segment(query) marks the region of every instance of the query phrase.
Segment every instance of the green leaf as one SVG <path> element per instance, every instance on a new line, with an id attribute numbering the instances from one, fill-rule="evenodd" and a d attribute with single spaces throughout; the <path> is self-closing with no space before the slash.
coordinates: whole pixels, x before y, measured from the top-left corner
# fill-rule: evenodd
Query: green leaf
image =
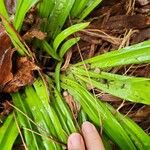
<path id="1" fill-rule="evenodd" d="M 4 150 L 11 150 L 14 143 L 19 133 L 17 127 L 17 126 L 14 119 L 13 114 L 10 114 L 6 119 L 2 126 L 0 128 L 0 147 Z"/>
<path id="2" fill-rule="evenodd" d="M 62 63 L 63 62 L 59 62 L 56 67 L 55 70 L 55 81 L 56 87 L 59 92 L 61 91 L 60 80 L 60 74 Z"/>
<path id="3" fill-rule="evenodd" d="M 85 8 L 81 14 L 79 16 L 80 21 L 81 21 L 85 18 L 93 11 L 95 7 L 99 5 L 102 1 L 103 0 L 91 0 L 93 1 L 89 1 L 89 3 L 87 7 L 88 8 Z"/>
<path id="4" fill-rule="evenodd" d="M 56 0 L 55 3 L 54 7 L 53 7 L 52 11 L 49 16 L 48 20 L 48 24 L 47 28 L 48 36 L 50 35 L 53 38 L 55 38 L 57 35 L 58 34 L 60 33 L 61 29 L 63 26 L 66 20 L 69 15 L 71 9 L 74 3 L 74 0 Z"/>
<path id="5" fill-rule="evenodd" d="M 74 65 L 76 66 L 83 65 L 85 62 L 85 64 L 89 64 L 91 68 L 107 68 L 114 67 L 122 65 L 137 64 L 145 63 L 149 63 L 150 61 L 150 40 L 138 44 L 123 48 L 123 49 L 110 52 L 108 52 L 105 54 L 96 56 L 92 58 L 88 59 L 83 62 L 81 62 Z"/>
<path id="6" fill-rule="evenodd" d="M 61 147 L 61 145 L 57 143 L 63 143 L 63 146 L 65 142 L 66 144 L 67 139 L 67 135 L 63 129 L 55 111 L 54 110 L 49 104 L 46 99 L 45 102 L 43 98 L 44 96 L 45 95 L 39 97 L 32 86 L 30 86 L 25 88 L 25 95 L 26 95 L 25 99 L 33 116 L 34 120 L 37 125 L 37 127 L 39 131 L 44 137 L 42 137 L 45 146 L 48 150 L 49 145 L 50 147 L 52 143 L 55 148 L 56 146 L 56 149 L 60 149 Z M 44 136 L 51 137 L 51 140 L 50 140 L 46 138 Z"/>
<path id="7" fill-rule="evenodd" d="M 44 1 L 40 1 L 38 5 L 38 14 L 43 18 L 48 18 L 51 13 L 53 8 L 55 5 L 55 0 L 42 0 Z"/>
<path id="8" fill-rule="evenodd" d="M 75 2 L 71 11 L 71 17 L 74 18 L 78 18 L 79 20 L 79 22 L 83 20 L 85 18 L 93 11 L 95 7 L 99 5 L 102 1 L 103 0 L 75 0 Z"/>
<path id="9" fill-rule="evenodd" d="M 122 127 L 119 123 L 114 116 L 107 108 L 103 103 L 94 97 L 83 87 L 73 80 L 63 76 L 62 79 L 62 88 L 69 90 L 69 91 L 72 95 L 81 105 L 83 109 L 88 115 L 89 117 L 97 126 L 102 125 L 105 132 L 122 150 L 132 149 L 132 150 L 136 149 L 133 143 L 130 138 Z"/>
<path id="10" fill-rule="evenodd" d="M 0 15 L 4 16 L 8 21 L 9 17 L 9 16 L 5 5 L 4 0 L 0 0 Z"/>
<path id="11" fill-rule="evenodd" d="M 77 117 L 78 123 L 80 126 L 84 123 L 82 122 L 88 121 L 88 116 L 87 115 L 81 107 L 79 114 L 78 112 L 78 119 Z"/>
<path id="12" fill-rule="evenodd" d="M 27 46 L 23 40 L 22 40 L 20 36 L 10 23 L 2 16 L 0 16 L 0 18 L 1 18 L 7 32 L 12 42 L 19 53 L 19 54 L 23 55 L 28 54 L 26 55 L 30 55 L 29 52 L 29 50 Z"/>
<path id="13" fill-rule="evenodd" d="M 16 12 L 14 18 L 14 23 L 13 23 L 16 30 L 19 31 L 20 31 L 21 28 L 26 14 L 32 6 L 33 6 L 40 0 L 18 0 L 17 3 Z"/>
<path id="14" fill-rule="evenodd" d="M 60 50 L 59 55 L 62 59 L 63 57 L 68 50 L 80 40 L 80 37 L 76 38 L 73 38 L 66 41 L 62 46 Z"/>
<path id="15" fill-rule="evenodd" d="M 43 50 L 47 52 L 47 54 L 48 54 L 54 58 L 54 59 L 59 60 L 60 60 L 60 59 L 57 53 L 56 52 L 47 41 L 44 40 L 43 42 L 42 40 L 42 44 Z"/>
<path id="16" fill-rule="evenodd" d="M 67 132 L 68 136 L 72 133 L 75 132 L 77 132 L 77 130 L 76 126 L 75 121 L 71 112 L 71 111 L 67 105 L 63 97 L 62 97 L 60 92 L 56 89 L 55 90 L 54 88 L 55 100 L 52 106 L 53 106 L 56 111 L 60 121 L 61 121 L 62 126 L 65 131 Z"/>
<path id="17" fill-rule="evenodd" d="M 125 116 L 121 114 L 112 107 L 111 105 L 107 104 L 106 103 L 107 108 L 113 113 L 122 126 L 126 131 L 127 133 L 131 138 L 135 144 L 137 148 L 137 149 L 146 150 L 150 149 L 150 137 L 143 131 L 144 130 L 140 128 L 142 127 L 140 127 L 132 120 L 126 116 Z"/>
<path id="18" fill-rule="evenodd" d="M 83 69 L 77 68 L 75 69 L 74 67 L 74 70 L 72 70 L 74 74 L 74 76 L 76 76 L 80 79 L 86 82 L 86 83 L 90 83 L 95 87 L 105 92 L 121 98 L 125 100 L 128 100 L 137 103 L 150 104 L 150 93 L 149 95 L 150 87 L 150 80 L 149 78 L 131 77 L 127 76 L 119 75 L 103 72 L 97 73 L 89 71 L 88 72 Z M 105 79 L 105 83 L 104 81 L 103 79 Z M 90 79 L 89 77 L 90 75 Z"/>
<path id="19" fill-rule="evenodd" d="M 17 119 L 19 123 L 19 126 L 24 129 L 23 130 L 23 131 L 26 144 L 29 149 L 38 149 L 36 150 L 41 149 L 38 147 L 44 147 L 42 143 L 39 146 L 38 141 L 41 141 L 40 137 L 39 137 L 32 132 L 25 130 L 24 128 L 31 129 L 29 130 L 38 132 L 36 127 L 32 125 L 29 119 L 29 117 L 32 121 L 33 119 L 33 115 L 32 117 L 31 111 L 28 106 L 19 93 L 16 93 L 12 94 L 12 96 L 13 102 L 16 108 L 15 110 L 17 114 Z"/>
<path id="20" fill-rule="evenodd" d="M 68 28 L 63 31 L 58 35 L 57 36 L 54 41 L 53 46 L 54 50 L 57 51 L 57 50 L 60 45 L 66 38 L 72 34 L 85 28 L 90 24 L 88 23 L 81 23 L 73 25 L 72 26 Z"/>
<path id="21" fill-rule="evenodd" d="M 51 29 L 48 28 L 49 21 L 48 18 L 50 15 L 55 5 L 55 0 L 42 0 L 42 2 L 41 0 L 37 6 L 38 10 L 38 15 L 42 18 L 44 18 L 41 24 L 41 29 L 43 32 L 47 32 Z"/>
<path id="22" fill-rule="evenodd" d="M 50 100 L 49 99 L 49 93 L 46 81 L 43 79 L 42 80 L 39 76 L 39 78 L 37 78 L 33 85 L 34 85 L 35 90 L 38 96 L 38 98 L 39 96 L 41 100 L 44 101 L 45 104 L 45 100 L 48 104 Z"/>
<path id="23" fill-rule="evenodd" d="M 84 9 L 89 1 L 90 0 L 75 0 L 75 2 L 72 9 L 71 10 L 71 17 L 73 18 L 77 17 L 78 19 L 78 17 Z"/>

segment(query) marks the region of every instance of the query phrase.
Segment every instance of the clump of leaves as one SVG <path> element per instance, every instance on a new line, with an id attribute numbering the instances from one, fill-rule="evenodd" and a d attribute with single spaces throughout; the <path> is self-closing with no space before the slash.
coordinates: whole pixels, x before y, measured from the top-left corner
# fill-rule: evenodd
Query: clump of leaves
<path id="1" fill-rule="evenodd" d="M 149 89 L 150 91 L 150 79 L 147 78 L 131 77 L 109 73 L 109 69 L 113 67 L 131 64 L 135 64 L 150 63 L 150 41 L 146 41 L 142 43 L 94 57 L 70 66 L 65 72 L 61 73 L 61 67 L 64 61 L 64 55 L 69 49 L 80 40 L 80 37 L 67 38 L 74 33 L 87 27 L 90 23 L 81 23 L 86 16 L 102 1 L 100 0 L 91 1 L 93 0 L 46 0 L 42 1 L 34 0 L 19 0 L 17 3 L 14 19 L 10 22 L 10 17 L 5 6 L 4 1 L 0 1 L 0 16 L 6 31 L 5 35 L 9 42 L 8 47 L 2 46 L 0 45 L 0 70 L 1 84 L 5 84 L 11 80 L 15 83 L 15 76 L 13 76 L 11 68 L 12 49 L 10 39 L 20 58 L 25 58 L 30 66 L 26 65 L 24 69 L 19 71 L 19 76 L 25 69 L 25 73 L 29 71 L 29 74 L 24 73 L 29 81 L 24 83 L 25 79 L 21 75 L 19 78 L 19 83 L 26 87 L 21 90 L 11 94 L 13 104 L 9 104 L 14 108 L 13 113 L 8 116 L 0 128 L 0 147 L 6 146 L 3 148 L 6 150 L 12 149 L 13 145 L 19 139 L 26 149 L 64 149 L 69 135 L 74 132 L 80 132 L 79 124 L 80 124 L 87 119 L 93 122 L 98 127 L 102 127 L 104 134 L 104 142 L 107 149 L 111 149 L 110 140 L 116 144 L 120 149 L 125 150 L 130 149 L 134 150 L 139 149 L 144 150 L 150 148 L 150 138 L 138 125 L 127 117 L 125 117 L 118 112 L 111 106 L 95 97 L 95 95 L 89 92 L 87 85 L 88 84 L 93 88 L 97 88 L 103 91 L 129 101 L 137 103 L 150 104 Z M 44 73 L 39 69 L 36 68 L 36 59 L 33 53 L 22 38 L 19 33 L 21 30 L 26 14 L 35 3 L 38 11 L 37 15 L 46 20 L 41 23 L 41 31 L 46 32 L 48 36 L 44 39 L 38 40 L 37 39 L 32 41 L 33 46 L 35 46 L 37 50 L 43 53 L 46 52 L 55 61 L 56 65 L 54 72 Z M 82 112 L 78 114 L 79 122 L 75 119 L 62 94 L 65 89 L 80 106 Z M 68 17 L 77 19 L 78 23 L 72 25 L 66 29 L 62 29 Z M 37 70 L 35 77 L 33 69 L 34 70 Z M 4 76 L 6 67 L 7 69 L 6 75 Z M 0 43 L 3 39 L 0 36 Z M 103 83 L 104 79 L 107 83 Z M 20 66 L 22 69 L 23 65 Z M 96 72 L 95 70 L 100 70 Z"/>

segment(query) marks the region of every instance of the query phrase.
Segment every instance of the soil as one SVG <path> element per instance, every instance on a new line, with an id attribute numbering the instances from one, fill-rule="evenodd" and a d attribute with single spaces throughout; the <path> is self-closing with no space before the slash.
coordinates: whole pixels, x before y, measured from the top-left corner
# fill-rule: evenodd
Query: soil
<path id="1" fill-rule="evenodd" d="M 103 0 L 102 4 L 89 16 L 86 20 L 91 22 L 90 26 L 86 29 L 82 31 L 77 33 L 76 36 L 80 36 L 81 38 L 78 45 L 74 46 L 67 54 L 66 53 L 64 66 L 62 68 L 63 72 L 68 67 L 70 63 L 73 64 L 85 59 L 101 54 L 144 41 L 150 39 L 150 1 L 148 0 Z M 145 105 L 141 104 L 135 104 L 130 102 L 126 102 L 118 98 L 113 96 L 106 93 L 101 94 L 101 91 L 97 91 L 95 88 L 96 95 L 103 100 L 111 104 L 117 109 L 124 114 L 129 116 L 136 122 L 149 134 L 150 132 L 150 106 Z M 34 78 L 32 71 L 37 69 L 34 63 L 26 59 L 26 63 L 18 69 L 14 75 L 9 67 L 7 71 L 8 78 L 6 78 L 4 85 L 11 84 L 18 90 L 22 86 L 33 83 Z M 117 68 L 113 68 L 110 72 L 121 74 L 132 75 L 142 77 L 150 77 L 150 64 L 145 64 L 143 65 L 135 65 L 125 66 Z M 46 33 L 43 33 L 37 29 L 32 27 L 33 24 L 35 24 L 35 17 L 32 17 L 36 14 L 33 8 L 28 14 L 25 21 L 22 34 L 25 38 L 25 40 L 30 40 L 38 35 L 43 39 L 46 37 Z M 50 71 L 55 68 L 55 64 L 52 65 L 48 63 L 51 58 L 42 53 L 38 58 L 39 64 L 42 67 L 43 71 Z M 9 95 L 2 93 L 0 96 L 0 103 L 1 115 L 8 115 L 8 109 L 11 110 L 7 105 L 6 100 L 10 100 Z M 10 15 L 14 13 L 15 1 L 12 0 L 13 6 L 9 3 L 7 3 Z M 13 52 L 9 44 L 10 51 L 7 60 L 9 60 L 9 65 L 7 65 L 11 67 L 12 62 L 10 60 L 12 56 Z M 30 42 L 30 47 L 34 52 L 34 48 L 31 46 L 32 42 Z M 70 20 L 67 25 L 74 21 L 75 20 Z M 1 41 L 1 33 L 0 35 L 0 43 Z M 21 78 L 26 75 L 26 78 Z M 22 76 L 22 69 L 24 74 Z M 0 33 L 1 31 L 1 25 L 0 27 Z M 31 68 L 28 71 L 28 67 Z M 2 55 L 0 52 L 0 57 Z M 7 91 L 8 93 L 11 91 Z"/>

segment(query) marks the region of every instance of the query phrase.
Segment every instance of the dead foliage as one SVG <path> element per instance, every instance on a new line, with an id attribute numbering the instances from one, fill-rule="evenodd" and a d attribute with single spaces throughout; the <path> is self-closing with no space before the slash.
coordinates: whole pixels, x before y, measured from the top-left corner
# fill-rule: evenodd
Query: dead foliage
<path id="1" fill-rule="evenodd" d="M 107 22 L 103 25 L 102 26 L 103 29 L 108 30 L 123 30 L 124 28 L 129 29 L 142 29 L 150 26 L 150 17 L 141 15 L 131 15 L 133 16 L 125 15 L 120 15 L 116 16 L 113 16 L 109 18 Z"/>
<path id="2" fill-rule="evenodd" d="M 0 117 L 4 117 L 8 115 L 13 109 L 10 105 L 10 102 L 6 101 L 2 103 L 2 106 L 3 110 L 0 114 Z"/>
<path id="3" fill-rule="evenodd" d="M 149 4 L 150 2 L 149 0 L 136 0 L 136 2 L 143 6 Z"/>
<path id="4" fill-rule="evenodd" d="M 63 94 L 63 96 L 66 102 L 70 108 L 72 113 L 74 116 L 74 118 L 77 118 L 80 108 L 77 102 L 75 102 L 73 96 L 72 96 L 66 91 L 64 91 Z"/>
<path id="5" fill-rule="evenodd" d="M 26 85 L 33 83 L 34 79 L 33 70 L 37 70 L 37 66 L 31 61 L 26 57 L 21 57 L 17 58 L 16 64 L 13 64 L 12 60 L 12 56 L 14 52 L 14 49 L 12 49 L 12 45 L 11 41 L 6 32 L 2 24 L 0 24 L 0 87 L 1 92 L 9 93 L 18 91 L 20 88 Z M 15 67 L 15 71 L 11 69 Z"/>
<path id="6" fill-rule="evenodd" d="M 47 33 L 41 31 L 38 29 L 34 28 L 25 33 L 24 37 L 23 35 L 24 40 L 33 40 L 31 39 L 36 38 L 40 40 L 44 40 L 46 38 L 47 34 Z"/>
<path id="7" fill-rule="evenodd" d="M 133 43 L 138 43 L 149 39 L 150 37 L 150 28 L 145 28 L 147 29 L 139 30 L 133 35 L 133 38 L 132 43 L 135 44 Z"/>
<path id="8" fill-rule="evenodd" d="M 38 67 L 31 61 L 26 57 L 19 57 L 17 60 L 17 70 L 15 74 L 14 75 L 13 79 L 10 81 L 4 86 L 2 91 L 6 93 L 10 93 L 18 91 L 21 87 L 23 87 L 27 85 L 31 85 L 32 84 L 34 80 L 34 76 L 33 71 L 38 69 Z"/>
<path id="9" fill-rule="evenodd" d="M 5 2 L 6 7 L 9 14 L 11 15 L 15 13 L 16 8 L 17 0 L 4 0 Z"/>
<path id="10" fill-rule="evenodd" d="M 11 42 L 10 39 L 7 34 L 2 25 L 1 23 L 0 26 L 0 84 L 1 86 L 5 84 L 10 81 L 13 77 L 13 75 L 11 71 L 12 67 L 12 56 L 14 51 L 11 46 Z"/>

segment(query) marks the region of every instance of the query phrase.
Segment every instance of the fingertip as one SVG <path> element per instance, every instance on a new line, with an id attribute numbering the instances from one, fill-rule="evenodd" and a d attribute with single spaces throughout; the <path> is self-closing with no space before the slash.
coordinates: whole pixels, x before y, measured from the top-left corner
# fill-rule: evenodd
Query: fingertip
<path id="1" fill-rule="evenodd" d="M 83 150 L 84 150 L 84 143 L 82 137 L 79 133 L 73 133 L 69 136 L 68 141 L 68 145 L 67 143 L 68 147 L 69 150 L 74 150 L 72 149 L 76 150 L 74 149 Z"/>
<path id="2" fill-rule="evenodd" d="M 95 149 L 93 150 L 104 150 L 104 147 L 100 136 L 95 126 L 91 123 L 87 121 L 82 124 L 82 129 L 83 135 L 87 149 L 91 150 Z"/>
<path id="3" fill-rule="evenodd" d="M 92 132 L 96 130 L 95 126 L 91 123 L 87 121 L 85 121 L 82 125 L 82 132 L 87 133 Z"/>

